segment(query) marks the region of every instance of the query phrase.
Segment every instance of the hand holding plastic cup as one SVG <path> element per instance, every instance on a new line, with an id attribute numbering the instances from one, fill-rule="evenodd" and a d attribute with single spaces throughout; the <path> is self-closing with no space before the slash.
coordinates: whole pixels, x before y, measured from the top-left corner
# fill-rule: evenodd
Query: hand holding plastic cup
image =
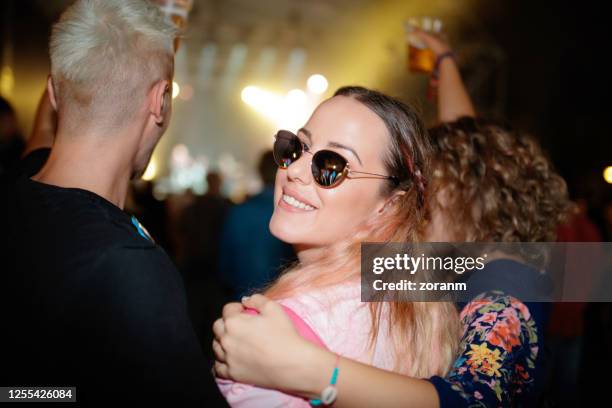
<path id="1" fill-rule="evenodd" d="M 433 71 L 437 52 L 430 48 L 431 43 L 425 39 L 418 33 L 432 34 L 435 36 L 441 32 L 442 24 L 440 19 L 428 17 L 424 17 L 420 19 L 411 18 L 404 23 L 406 35 L 407 51 L 407 61 L 408 69 L 412 72 L 430 73 Z"/>
<path id="2" fill-rule="evenodd" d="M 167 17 L 182 33 L 186 30 L 188 18 L 190 12 L 193 6 L 193 0 L 153 0 L 153 1 Z M 177 38 L 175 45 L 175 50 L 177 50 L 179 45 L 179 39 Z"/>

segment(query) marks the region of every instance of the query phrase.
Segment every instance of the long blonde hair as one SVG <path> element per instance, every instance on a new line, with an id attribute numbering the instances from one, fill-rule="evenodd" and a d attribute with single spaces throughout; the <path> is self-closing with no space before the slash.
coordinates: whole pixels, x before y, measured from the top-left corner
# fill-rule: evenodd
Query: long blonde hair
<path id="1" fill-rule="evenodd" d="M 348 239 L 326 247 L 320 257 L 307 265 L 297 263 L 288 267 L 277 281 L 266 290 L 265 294 L 274 299 L 288 298 L 307 291 L 359 281 L 360 277 L 360 250 L 362 242 L 419 242 L 422 237 L 422 221 L 426 215 L 426 189 L 431 149 L 422 121 L 413 108 L 382 93 L 360 87 L 343 87 L 334 94 L 354 98 L 376 113 L 384 121 L 391 136 L 390 146 L 384 159 L 386 170 L 397 179 L 383 185 L 381 194 L 388 196 L 395 191 L 403 191 L 385 213 L 364 221 Z M 388 335 L 394 342 L 395 371 L 417 377 L 446 374 L 454 358 L 459 338 L 459 320 L 455 304 L 447 302 L 370 302 L 371 320 L 370 345 L 375 344 L 378 335 Z M 388 333 L 380 333 L 381 320 L 385 316 L 388 321 Z"/>

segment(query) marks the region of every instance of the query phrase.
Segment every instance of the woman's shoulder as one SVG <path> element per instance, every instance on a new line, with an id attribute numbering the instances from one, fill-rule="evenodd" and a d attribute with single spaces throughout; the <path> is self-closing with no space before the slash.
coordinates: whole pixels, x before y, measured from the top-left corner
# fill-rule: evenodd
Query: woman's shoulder
<path id="1" fill-rule="evenodd" d="M 513 316 L 524 322 L 534 321 L 535 323 L 540 324 L 546 319 L 549 308 L 547 303 L 543 302 L 524 302 L 518 298 L 501 291 L 487 291 L 476 296 L 468 302 L 462 305 L 460 316 L 462 321 L 470 320 L 486 314 L 489 318 L 496 317 Z"/>
<path id="2" fill-rule="evenodd" d="M 308 289 L 289 297 L 279 300 L 279 303 L 289 308 L 305 319 L 311 319 L 323 314 L 328 319 L 330 314 L 337 313 L 342 310 L 351 309 L 361 303 L 360 283 L 358 282 L 351 282 L 319 288 Z"/>
<path id="3" fill-rule="evenodd" d="M 371 317 L 368 305 L 361 302 L 360 283 L 356 282 L 308 291 L 280 300 L 279 303 L 296 315 L 315 332 L 328 349 L 346 356 L 358 359 L 362 355 L 367 344 Z"/>
<path id="4" fill-rule="evenodd" d="M 516 309 L 525 319 L 529 319 L 531 316 L 529 309 L 522 301 L 501 291 L 487 291 L 476 296 L 462 306 L 460 314 L 461 318 L 463 319 L 475 314 L 483 314 L 491 312 L 497 312 L 508 309 Z"/>
<path id="5" fill-rule="evenodd" d="M 469 344 L 471 348 L 487 346 L 492 349 L 498 348 L 501 357 L 505 352 L 514 355 L 526 355 L 533 362 L 541 345 L 542 325 L 543 313 L 541 309 L 546 305 L 535 303 L 527 304 L 512 296 L 499 292 L 487 292 L 478 296 L 466 304 L 463 308 L 460 315 L 464 332 L 462 343 Z"/>

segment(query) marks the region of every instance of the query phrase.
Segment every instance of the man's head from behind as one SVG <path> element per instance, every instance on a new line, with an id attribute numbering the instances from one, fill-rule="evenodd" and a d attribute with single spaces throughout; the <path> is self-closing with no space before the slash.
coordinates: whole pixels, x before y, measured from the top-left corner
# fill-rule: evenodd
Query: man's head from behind
<path id="1" fill-rule="evenodd" d="M 174 40 L 177 34 L 175 27 L 165 19 L 158 9 L 145 0 L 78 0 L 65 11 L 53 28 L 50 42 L 51 78 L 49 85 L 51 98 L 57 109 L 59 133 L 65 132 L 73 137 L 78 137 L 81 129 L 86 128 L 98 138 L 101 145 L 105 144 L 116 145 L 118 141 L 112 139 L 118 134 L 128 134 L 130 139 L 120 141 L 128 144 L 133 152 L 133 176 L 140 176 L 144 171 L 155 146 L 166 129 L 171 115 L 171 98 L 174 63 Z"/>

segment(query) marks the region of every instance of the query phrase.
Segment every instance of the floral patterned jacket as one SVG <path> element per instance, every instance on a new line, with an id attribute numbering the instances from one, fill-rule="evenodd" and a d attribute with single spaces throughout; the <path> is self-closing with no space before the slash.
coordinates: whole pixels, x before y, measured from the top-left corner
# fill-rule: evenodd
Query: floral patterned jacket
<path id="1" fill-rule="evenodd" d="M 460 353 L 449 373 L 445 378 L 435 376 L 430 379 L 438 391 L 441 407 L 488 407 L 533 406 L 536 399 L 536 377 L 539 377 L 542 343 L 540 326 L 545 318 L 546 304 L 532 303 L 528 306 L 517 299 L 502 292 L 493 291 L 481 294 L 465 305 L 461 312 L 461 317 L 464 329 L 460 347 Z"/>

